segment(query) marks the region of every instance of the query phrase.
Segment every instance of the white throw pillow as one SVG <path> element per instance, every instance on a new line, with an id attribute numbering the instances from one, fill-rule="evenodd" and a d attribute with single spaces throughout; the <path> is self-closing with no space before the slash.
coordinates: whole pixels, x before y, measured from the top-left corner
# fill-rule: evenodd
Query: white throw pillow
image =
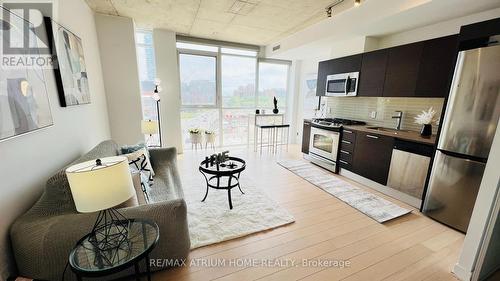
<path id="1" fill-rule="evenodd" d="M 152 184 L 153 180 L 154 172 L 148 156 L 147 151 L 147 150 L 143 148 L 128 154 L 124 154 L 123 156 L 127 157 L 129 162 L 129 165 L 144 173 L 148 176 L 149 183 Z"/>

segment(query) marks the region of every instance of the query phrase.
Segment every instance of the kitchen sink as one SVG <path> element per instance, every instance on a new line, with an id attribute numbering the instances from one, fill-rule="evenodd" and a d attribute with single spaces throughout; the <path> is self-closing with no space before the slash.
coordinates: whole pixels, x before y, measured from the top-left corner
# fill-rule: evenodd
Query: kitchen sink
<path id="1" fill-rule="evenodd" d="M 391 128 L 379 127 L 367 127 L 367 129 L 375 130 L 380 131 L 382 131 L 390 133 L 396 134 L 396 135 L 402 132 L 411 132 L 407 130 L 399 130 Z"/>

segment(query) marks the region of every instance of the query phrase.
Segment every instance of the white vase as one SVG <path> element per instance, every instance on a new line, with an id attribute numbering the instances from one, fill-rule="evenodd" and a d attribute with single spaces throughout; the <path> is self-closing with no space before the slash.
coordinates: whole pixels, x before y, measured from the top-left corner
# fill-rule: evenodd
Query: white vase
<path id="1" fill-rule="evenodd" d="M 202 137 L 201 133 L 190 133 L 190 139 L 192 144 L 192 148 L 194 147 L 196 150 L 198 147 L 198 143 L 201 147 L 202 145 Z"/>
<path id="2" fill-rule="evenodd" d="M 209 144 L 211 148 L 215 149 L 216 136 L 215 133 L 211 133 L 213 134 L 205 134 L 205 148 L 207 148 Z"/>

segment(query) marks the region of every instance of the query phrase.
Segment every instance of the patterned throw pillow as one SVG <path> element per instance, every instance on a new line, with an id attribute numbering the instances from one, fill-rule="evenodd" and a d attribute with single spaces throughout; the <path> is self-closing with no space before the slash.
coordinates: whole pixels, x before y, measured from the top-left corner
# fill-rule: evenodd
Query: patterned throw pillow
<path id="1" fill-rule="evenodd" d="M 147 154 L 147 150 L 143 148 L 128 154 L 122 155 L 128 158 L 129 164 L 129 165 L 147 176 L 150 186 L 153 182 L 153 180 L 154 172 L 148 157 Z"/>
<path id="2" fill-rule="evenodd" d="M 150 157 L 147 145 L 143 142 L 140 142 L 134 145 L 126 145 L 121 147 L 121 154 L 128 154 L 137 151 L 141 149 L 145 149 L 147 154 L 148 158 Z"/>
<path id="3" fill-rule="evenodd" d="M 138 170 L 135 169 L 135 165 L 130 166 L 130 168 L 133 177 L 134 187 L 136 192 L 138 204 L 143 205 L 149 203 L 149 189 L 150 191 L 148 179 L 146 175 Z"/>

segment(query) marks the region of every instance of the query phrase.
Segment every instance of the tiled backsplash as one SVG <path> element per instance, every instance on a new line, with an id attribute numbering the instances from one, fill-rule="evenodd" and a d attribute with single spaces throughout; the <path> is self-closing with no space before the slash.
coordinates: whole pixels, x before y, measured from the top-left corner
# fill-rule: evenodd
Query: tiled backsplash
<path id="1" fill-rule="evenodd" d="M 444 102 L 444 98 L 394 98 L 372 97 L 327 97 L 327 105 L 330 109 L 329 117 L 334 117 L 365 121 L 367 124 L 372 125 L 392 128 L 396 126 L 397 120 L 391 118 L 398 110 L 403 112 L 403 116 L 401 128 L 407 130 L 420 131 L 421 125 L 414 123 L 414 117 L 421 113 L 421 111 L 433 107 L 436 112 L 436 120 L 440 117 Z M 376 119 L 370 118 L 371 111 L 376 111 Z M 437 128 L 437 123 L 433 124 L 433 132 L 435 135 Z"/>

